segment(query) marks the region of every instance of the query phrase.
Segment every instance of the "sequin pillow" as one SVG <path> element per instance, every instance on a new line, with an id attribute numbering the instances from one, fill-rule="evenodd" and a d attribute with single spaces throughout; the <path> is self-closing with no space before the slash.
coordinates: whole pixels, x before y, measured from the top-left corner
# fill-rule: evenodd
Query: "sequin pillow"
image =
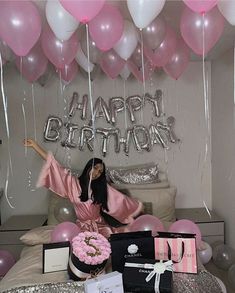
<path id="1" fill-rule="evenodd" d="M 116 184 L 148 184 L 160 182 L 159 175 L 159 170 L 157 165 L 153 163 L 149 164 L 147 164 L 129 167 L 108 167 L 107 170 L 107 174 L 111 181 Z"/>

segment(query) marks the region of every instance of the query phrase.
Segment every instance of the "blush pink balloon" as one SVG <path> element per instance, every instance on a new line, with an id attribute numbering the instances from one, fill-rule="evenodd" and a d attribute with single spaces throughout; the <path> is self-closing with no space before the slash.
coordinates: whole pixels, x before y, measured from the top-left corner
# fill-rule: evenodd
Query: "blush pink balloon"
<path id="1" fill-rule="evenodd" d="M 13 256 L 9 251 L 5 250 L 0 250 L 0 277 L 3 277 L 15 263 L 15 260 Z"/>
<path id="2" fill-rule="evenodd" d="M 75 0 L 60 0 L 61 5 L 72 15 L 78 20 L 83 23 L 87 23 L 90 21 L 99 13 L 103 6 L 105 2 L 105 0 Z"/>
<path id="3" fill-rule="evenodd" d="M 175 51 L 171 57 L 169 61 L 163 68 L 166 73 L 173 78 L 177 80 L 185 70 L 188 65 L 190 56 L 190 50 L 181 37 L 180 39 L 178 39 Z"/>
<path id="4" fill-rule="evenodd" d="M 153 50 L 150 49 L 146 47 L 144 49 L 145 54 L 148 58 L 155 66 L 162 67 L 166 65 L 170 59 L 174 52 L 176 47 L 177 39 L 175 32 L 168 26 L 167 29 L 166 34 L 164 39 L 157 49 Z"/>
<path id="5" fill-rule="evenodd" d="M 65 65 L 63 69 L 59 69 L 58 72 L 63 80 L 67 82 L 68 83 L 70 83 L 76 76 L 78 72 L 78 66 L 76 61 L 74 59 L 73 62 L 67 65 Z"/>
<path id="6" fill-rule="evenodd" d="M 69 222 L 64 222 L 59 224 L 52 230 L 51 235 L 51 242 L 60 242 L 71 241 L 76 235 L 80 233 L 80 229 L 75 223 Z"/>
<path id="7" fill-rule="evenodd" d="M 209 52 L 219 39 L 224 29 L 224 18 L 216 7 L 204 15 L 204 16 L 200 14 L 196 13 L 189 9 L 186 6 L 182 13 L 180 25 L 181 34 L 183 38 L 186 43 L 195 53 L 199 55 L 203 55 L 203 29 L 204 31 L 204 53 L 205 55 Z"/>
<path id="8" fill-rule="evenodd" d="M 89 22 L 89 32 L 96 45 L 100 50 L 105 51 L 109 50 L 118 42 L 122 35 L 124 28 L 124 21 L 122 16 L 118 8 L 110 5 L 109 4 L 105 4 L 100 12 L 94 19 Z"/>
<path id="9" fill-rule="evenodd" d="M 153 71 L 152 64 L 151 66 L 150 62 L 146 62 L 144 65 L 144 72 L 142 66 L 138 67 L 136 65 L 132 60 L 128 60 L 127 63 L 128 68 L 130 71 L 135 77 L 138 81 L 143 82 L 149 79 L 151 75 L 151 71 Z"/>
<path id="10" fill-rule="evenodd" d="M 215 6 L 217 5 L 218 0 L 183 0 L 186 5 L 192 10 L 195 12 L 199 13 L 203 13 L 202 14 L 209 11 Z"/>
<path id="11" fill-rule="evenodd" d="M 76 55 L 78 48 L 79 44 L 77 34 L 75 33 L 72 35 L 70 39 L 66 41 L 62 41 L 56 38 L 56 37 L 52 31 L 49 26 L 46 26 L 42 34 L 41 42 L 43 50 L 48 59 L 54 64 L 56 68 L 60 68 L 63 69 L 66 64 L 70 64 L 74 59 Z"/>
<path id="12" fill-rule="evenodd" d="M 47 68 L 48 60 L 45 56 L 42 49 L 40 44 L 36 44 L 26 56 L 22 57 L 16 56 L 15 63 L 18 69 L 21 73 L 29 82 L 33 82 L 37 80 L 40 76 L 44 74 Z"/>
<path id="13" fill-rule="evenodd" d="M 40 36 L 41 30 L 41 19 L 38 11 L 35 5 L 30 1 L 24 0 L 26 1 L 0 1 L 0 36 L 14 52 L 17 56 L 23 56 L 27 55 L 32 48 L 36 43 Z"/>
<path id="14" fill-rule="evenodd" d="M 189 220 L 183 219 L 175 222 L 170 226 L 169 231 L 169 232 L 182 233 L 186 233 L 195 234 L 196 236 L 196 244 L 197 248 L 200 248 L 201 246 L 201 232 L 199 228 L 194 222 L 193 222 Z"/>
<path id="15" fill-rule="evenodd" d="M 132 232 L 137 231 L 146 231 L 150 230 L 154 232 L 163 232 L 165 231 L 164 227 L 162 223 L 157 217 L 150 215 L 143 215 L 139 217 L 129 226 L 129 230 Z"/>
<path id="16" fill-rule="evenodd" d="M 102 69 L 105 73 L 108 76 L 112 79 L 116 78 L 120 73 L 125 65 L 125 62 L 113 49 L 103 54 L 102 59 L 101 57 L 100 65 Z"/>

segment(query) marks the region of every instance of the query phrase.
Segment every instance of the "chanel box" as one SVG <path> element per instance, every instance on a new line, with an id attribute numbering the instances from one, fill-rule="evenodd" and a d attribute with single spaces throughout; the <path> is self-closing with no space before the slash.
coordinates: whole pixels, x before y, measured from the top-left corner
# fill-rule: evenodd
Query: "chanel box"
<path id="1" fill-rule="evenodd" d="M 47 273 L 51 272 L 67 270 L 68 263 L 70 251 L 70 243 L 71 242 L 67 241 L 65 242 L 51 243 L 47 244 L 43 244 L 43 273 Z"/>
<path id="2" fill-rule="evenodd" d="M 125 264 L 123 273 L 123 277 L 124 289 L 126 293 L 133 292 L 138 292 L 145 293 L 150 292 L 154 293 L 159 291 L 161 293 L 171 293 L 173 289 L 172 273 L 171 269 L 173 269 L 171 265 L 167 266 L 168 261 L 165 263 L 165 267 L 171 270 L 166 270 L 162 273 L 157 276 L 155 272 L 153 273 L 154 269 L 154 265 L 159 262 L 155 260 L 151 259 L 133 258 L 128 260 Z M 152 272 L 152 278 L 148 279 L 151 275 Z"/>

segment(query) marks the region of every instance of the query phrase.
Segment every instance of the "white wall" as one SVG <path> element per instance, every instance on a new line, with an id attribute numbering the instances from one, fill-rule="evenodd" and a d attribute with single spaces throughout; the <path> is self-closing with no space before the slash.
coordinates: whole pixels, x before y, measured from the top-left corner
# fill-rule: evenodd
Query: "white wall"
<path id="1" fill-rule="evenodd" d="M 66 113 L 64 109 L 66 105 L 65 100 L 70 101 L 73 91 L 77 91 L 81 95 L 88 93 L 88 81 L 80 77 L 63 91 L 60 82 L 57 78 L 52 78 L 44 88 L 36 83 L 33 88 L 17 73 L 12 65 L 4 71 L 4 86 L 8 101 L 8 114 L 10 130 L 9 141 L 6 135 L 4 115 L 1 100 L 0 133 L 3 143 L 0 147 L 0 186 L 4 186 L 7 176 L 7 163 L 9 163 L 9 152 L 12 160 L 13 174 L 8 177 L 9 181 L 8 195 L 16 209 L 11 209 L 4 198 L 1 202 L 1 209 L 3 221 L 13 214 L 47 213 L 47 192 L 43 189 L 33 191 L 38 173 L 41 167 L 42 161 L 33 151 L 29 150 L 26 155 L 22 142 L 26 130 L 29 137 L 34 137 L 36 132 L 37 139 L 40 144 L 56 153 L 56 157 L 64 164 L 81 170 L 85 163 L 92 155 L 89 151 L 82 152 L 77 149 L 71 149 L 67 151 L 61 147 L 59 143 L 43 143 L 43 128 L 48 115 L 54 115 L 63 118 Z M 176 186 L 178 190 L 176 203 L 176 207 L 198 207 L 203 206 L 203 199 L 210 208 L 211 206 L 211 163 L 210 138 L 206 130 L 207 123 L 204 111 L 204 103 L 202 69 L 202 62 L 191 62 L 188 68 L 178 81 L 173 80 L 164 73 L 157 74 L 150 82 L 146 83 L 146 91 L 152 94 L 158 89 L 162 89 L 164 95 L 163 106 L 167 117 L 172 115 L 176 118 L 175 132 L 181 142 L 177 144 L 170 144 L 170 150 L 167 151 L 156 145 L 151 152 L 139 153 L 131 147 L 129 157 L 122 152 L 115 154 L 110 144 L 109 153 L 105 159 L 106 165 L 119 166 L 133 165 L 150 162 L 157 162 L 161 170 L 167 173 L 171 184 Z M 106 101 L 113 96 L 123 96 L 124 84 L 121 79 L 111 80 L 103 76 L 96 78 L 93 84 L 93 97 L 102 96 Z M 134 80 L 126 82 L 126 96 L 143 93 L 143 85 Z M 148 125 L 156 120 L 153 116 L 153 112 L 150 106 L 146 106 L 145 111 L 137 119 L 138 124 Z M 122 131 L 125 126 L 123 113 L 118 119 L 118 126 Z M 208 74 L 208 87 L 210 90 L 210 64 L 207 64 Z M 96 147 L 94 156 L 100 156 L 100 150 Z M 22 102 L 25 106 L 25 120 L 22 110 Z M 36 113 L 36 126 L 34 126 L 34 108 Z M 35 102 L 35 108 L 32 102 L 32 88 Z M 208 141 L 208 153 L 206 156 L 206 141 Z M 84 123 L 78 119 L 79 127 Z M 102 122 L 104 127 L 110 126 Z"/>
<path id="2" fill-rule="evenodd" d="M 234 92 L 234 70 L 233 49 L 217 60 L 212 62 L 212 184 L 212 191 L 213 207 L 225 220 L 226 234 L 226 242 L 231 246 L 235 248 L 235 233 L 234 229 L 235 217 L 235 201 L 234 197 L 235 191 L 235 182 L 234 178 L 235 174 L 235 158 L 234 154 L 235 138 L 235 115 Z"/>

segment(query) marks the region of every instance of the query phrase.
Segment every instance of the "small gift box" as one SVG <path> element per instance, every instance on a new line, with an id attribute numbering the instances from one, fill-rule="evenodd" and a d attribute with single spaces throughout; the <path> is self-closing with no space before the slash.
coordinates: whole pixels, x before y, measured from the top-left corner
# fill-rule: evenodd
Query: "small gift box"
<path id="1" fill-rule="evenodd" d="M 98 293 L 102 292 L 113 293 L 124 293 L 123 287 L 122 274 L 118 272 L 114 272 L 101 276 L 85 281 L 84 285 L 85 289 L 85 293 Z"/>
<path id="2" fill-rule="evenodd" d="M 151 231 L 140 231 L 136 232 L 121 233 L 111 234 L 110 238 L 112 254 L 111 252 L 112 270 L 115 271 L 123 272 L 125 261 L 130 258 L 142 257 L 143 258 L 154 259 L 154 239 Z"/>
<path id="3" fill-rule="evenodd" d="M 164 262 L 163 261 L 157 262 L 153 259 L 133 258 L 128 260 L 125 264 L 123 274 L 123 280 L 125 292 L 139 292 L 144 293 L 148 292 L 159 293 L 168 293 L 172 292 L 173 283 L 172 280 L 172 260 Z"/>
<path id="4" fill-rule="evenodd" d="M 71 279 L 77 281 L 91 277 L 92 275 L 96 276 L 101 274 L 104 272 L 104 268 L 110 255 L 111 251 L 110 243 L 108 241 L 104 236 L 98 233 L 94 232 L 90 232 L 86 232 L 80 233 L 72 239 L 72 251 L 70 255 L 68 266 L 68 273 Z"/>
<path id="5" fill-rule="evenodd" d="M 173 272 L 190 273 L 197 274 L 197 264 L 196 243 L 195 234 L 178 233 L 164 232 L 159 232 L 157 237 L 154 238 L 155 250 L 155 260 L 172 260 L 173 264 Z"/>

